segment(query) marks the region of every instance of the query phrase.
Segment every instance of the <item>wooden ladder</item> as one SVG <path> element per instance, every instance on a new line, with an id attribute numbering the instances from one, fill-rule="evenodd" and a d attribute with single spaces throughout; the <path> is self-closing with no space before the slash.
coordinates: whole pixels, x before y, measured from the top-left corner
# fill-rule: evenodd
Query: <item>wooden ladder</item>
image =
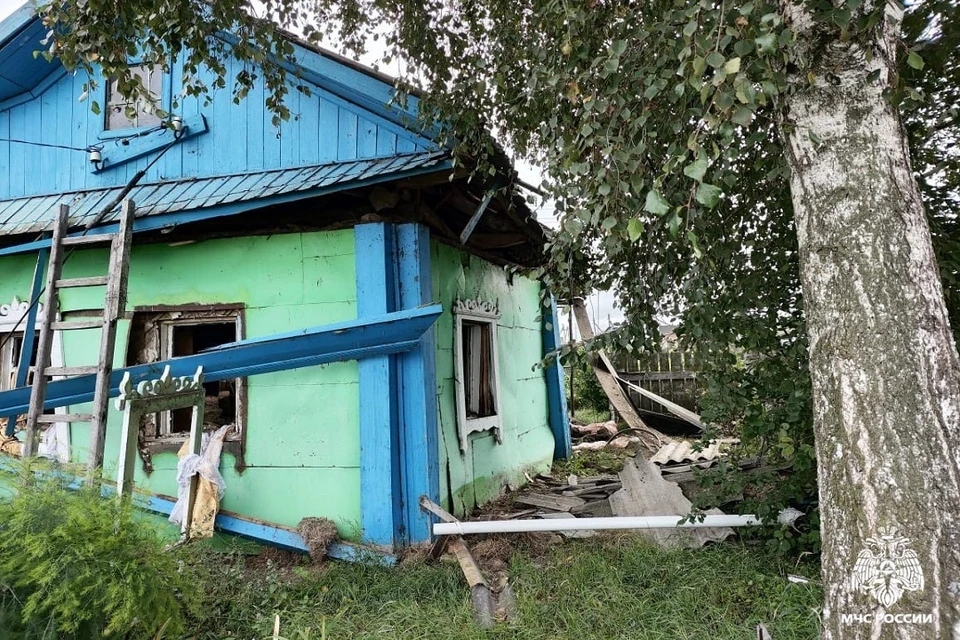
<path id="1" fill-rule="evenodd" d="M 113 234 L 96 234 L 67 237 L 69 206 L 61 205 L 55 223 L 46 277 L 46 303 L 41 312 L 35 370 L 23 446 L 23 458 L 36 455 L 38 426 L 58 422 L 91 422 L 90 450 L 88 464 L 88 479 L 95 479 L 98 469 L 102 466 L 111 377 L 118 320 L 125 314 L 131 241 L 135 207 L 131 199 L 122 203 L 119 230 Z M 48 377 L 55 376 L 73 377 L 96 374 L 96 386 L 91 414 L 44 414 L 44 408 Z M 54 331 L 101 328 L 99 358 L 96 365 L 54 367 L 50 365 Z M 64 288 L 89 287 L 106 285 L 105 302 L 101 318 L 87 320 L 57 321 L 58 291 Z M 106 243 L 110 243 L 109 269 L 107 275 L 65 279 L 61 278 L 63 264 L 68 254 L 66 248 Z"/>

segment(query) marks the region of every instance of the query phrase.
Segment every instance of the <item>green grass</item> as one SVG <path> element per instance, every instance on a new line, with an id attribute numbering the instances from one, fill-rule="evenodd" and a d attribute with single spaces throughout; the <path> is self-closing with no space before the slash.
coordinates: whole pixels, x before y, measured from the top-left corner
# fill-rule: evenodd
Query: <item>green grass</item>
<path id="1" fill-rule="evenodd" d="M 205 640 L 265 638 L 272 634 L 274 615 L 281 615 L 281 636 L 290 639 L 420 638 L 462 640 L 477 638 L 531 640 L 590 639 L 738 639 L 753 637 L 756 624 L 763 621 L 777 640 L 805 639 L 817 637 L 817 612 L 821 597 L 819 586 L 787 582 L 787 572 L 817 578 L 818 566 L 807 563 L 800 566 L 735 543 L 694 551 L 665 551 L 628 536 L 572 542 L 554 546 L 541 558 L 521 552 L 514 554 L 508 571 L 519 598 L 516 619 L 484 632 L 473 623 L 468 589 L 456 563 L 427 564 L 420 562 L 394 568 L 335 562 L 320 568 L 309 567 L 244 569 L 241 560 L 221 555 L 206 555 L 202 561 L 208 616 L 195 624 L 189 637 Z"/>
<path id="2" fill-rule="evenodd" d="M 610 412 L 607 410 L 600 410 L 590 407 L 579 407 L 574 411 L 573 418 L 578 424 L 591 424 L 610 421 Z"/>
<path id="3" fill-rule="evenodd" d="M 596 451 L 587 450 L 573 452 L 571 458 L 555 461 L 551 470 L 551 475 L 560 478 L 573 474 L 582 477 L 599 475 L 618 474 L 622 469 L 627 459 L 636 454 L 623 449 L 605 449 Z"/>

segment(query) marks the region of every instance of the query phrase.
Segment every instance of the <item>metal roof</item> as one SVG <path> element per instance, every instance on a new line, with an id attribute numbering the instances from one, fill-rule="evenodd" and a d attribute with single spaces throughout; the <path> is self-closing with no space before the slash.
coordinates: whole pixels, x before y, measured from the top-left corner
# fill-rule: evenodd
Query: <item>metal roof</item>
<path id="1" fill-rule="evenodd" d="M 173 223 L 232 214 L 278 203 L 316 196 L 374 183 L 398 179 L 409 175 L 442 170 L 448 166 L 449 151 L 442 150 L 398 155 L 388 157 L 204 178 L 181 179 L 137 185 L 125 196 L 136 203 L 138 223 L 134 230 L 163 227 L 159 218 L 153 224 L 143 224 L 143 218 L 195 212 L 193 217 L 177 216 Z M 0 236 L 37 233 L 51 229 L 56 212 L 62 203 L 70 206 L 71 227 L 86 225 L 121 194 L 123 187 L 110 188 L 25 197 L 0 202 Z M 114 221 L 120 216 L 118 204 L 102 220 L 103 225 Z"/>
<path id="2" fill-rule="evenodd" d="M 727 438 L 712 441 L 707 447 L 700 451 L 693 450 L 695 443 L 690 441 L 675 441 L 665 444 L 655 455 L 650 458 L 651 462 L 661 465 L 673 463 L 711 461 L 723 456 L 730 446 L 739 443 L 738 439 Z"/>

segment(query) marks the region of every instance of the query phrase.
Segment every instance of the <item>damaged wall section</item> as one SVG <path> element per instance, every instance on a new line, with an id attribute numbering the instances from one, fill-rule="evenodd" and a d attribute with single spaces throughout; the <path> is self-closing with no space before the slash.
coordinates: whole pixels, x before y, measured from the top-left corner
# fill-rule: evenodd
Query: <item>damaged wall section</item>
<path id="1" fill-rule="evenodd" d="M 357 362 L 353 361 L 249 377 L 246 430 L 246 468 L 241 474 L 235 468 L 236 458 L 227 451 L 221 466 L 228 487 L 221 508 L 293 528 L 305 516 L 327 517 L 339 523 L 343 537 L 357 538 L 360 519 Z M 243 304 L 245 337 L 252 338 L 356 318 L 355 250 L 353 229 L 338 231 L 212 240 L 177 246 L 155 244 L 132 247 L 128 306 Z M 138 463 L 134 483 L 144 491 L 176 496 L 176 453 L 164 452 L 153 456 L 154 473 L 146 475 Z M 31 256 L 11 256 L 0 259 L 0 299 L 29 294 Z M 67 366 L 95 362 L 99 341 L 97 330 L 63 332 Z M 60 309 L 67 315 L 102 305 L 103 288 L 62 290 Z M 94 275 L 103 268 L 103 251 L 76 252 L 65 266 L 64 278 Z M 121 414 L 111 406 L 105 453 L 106 475 L 115 475 L 118 457 Z M 71 425 L 71 458 L 76 461 L 86 460 L 89 424 Z M 120 322 L 115 367 L 126 364 L 131 321 Z M 82 413 L 83 406 L 70 408 Z"/>
<path id="2" fill-rule="evenodd" d="M 504 486 L 519 486 L 525 482 L 524 471 L 535 474 L 549 469 L 553 458 L 554 440 L 549 423 L 549 409 L 544 370 L 535 367 L 543 357 L 541 334 L 540 284 L 522 276 L 509 276 L 503 268 L 447 245 L 432 242 L 432 262 L 434 298 L 443 304 L 444 311 L 436 323 L 438 419 L 441 431 L 440 452 L 440 494 L 449 510 L 459 515 L 500 495 Z M 498 309 L 497 338 L 499 390 L 497 395 L 500 429 L 469 433 L 465 450 L 461 453 L 457 420 L 454 315 L 453 310 L 458 300 L 477 300 L 495 305 Z M 503 442 L 498 444 L 498 432 Z"/>

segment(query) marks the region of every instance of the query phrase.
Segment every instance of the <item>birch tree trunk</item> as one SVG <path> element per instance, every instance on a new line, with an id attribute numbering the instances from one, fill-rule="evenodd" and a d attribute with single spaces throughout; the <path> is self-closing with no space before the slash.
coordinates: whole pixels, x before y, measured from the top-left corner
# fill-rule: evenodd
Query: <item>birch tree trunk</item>
<path id="1" fill-rule="evenodd" d="M 811 65 L 814 78 L 796 78 L 797 91 L 787 99 L 783 130 L 788 150 L 810 350 L 823 543 L 822 567 L 826 601 L 823 613 L 823 638 L 960 638 L 960 364 L 951 333 L 923 206 L 913 177 L 905 135 L 897 113 L 881 94 L 893 77 L 902 6 L 890 2 L 873 43 L 841 42 L 807 15 L 802 0 L 784 0 L 784 13 L 798 35 L 797 55 Z M 867 75 L 879 69 L 880 80 L 868 83 Z M 922 573 L 922 586 L 917 582 L 916 564 Z"/>

